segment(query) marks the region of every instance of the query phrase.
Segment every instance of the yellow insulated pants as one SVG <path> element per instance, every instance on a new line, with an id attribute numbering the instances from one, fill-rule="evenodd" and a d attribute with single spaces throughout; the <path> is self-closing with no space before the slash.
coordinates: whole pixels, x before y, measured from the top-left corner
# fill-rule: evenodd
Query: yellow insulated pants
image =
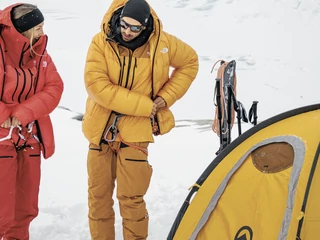
<path id="1" fill-rule="evenodd" d="M 117 142 L 113 142 L 111 147 L 107 144 L 102 144 L 101 147 L 91 144 L 89 149 L 87 161 L 88 179 L 89 226 L 92 240 L 115 240 L 115 229 L 114 231 L 115 216 L 113 208 L 114 202 L 112 198 L 115 186 L 115 181 L 117 181 L 116 195 L 119 201 L 120 213 L 122 218 L 123 232 L 123 236 L 125 240 L 143 240 L 147 238 L 148 234 L 148 214 L 144 197 L 149 186 L 152 173 L 152 168 L 148 162 L 148 157 L 145 152 L 137 148 L 147 149 L 149 143 L 130 143 L 130 146 Z"/>

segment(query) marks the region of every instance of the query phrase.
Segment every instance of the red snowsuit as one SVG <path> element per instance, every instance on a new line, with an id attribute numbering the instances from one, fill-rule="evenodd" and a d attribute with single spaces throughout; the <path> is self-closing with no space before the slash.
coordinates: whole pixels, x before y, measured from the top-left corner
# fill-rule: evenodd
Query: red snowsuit
<path id="1" fill-rule="evenodd" d="M 16 117 L 21 123 L 22 129 L 14 128 L 11 135 L 11 139 L 4 140 L 10 133 L 10 128 L 0 128 L 0 235 L 10 239 L 29 240 L 29 224 L 38 214 L 38 198 L 40 179 L 40 156 L 41 152 L 45 159 L 50 157 L 54 152 L 54 141 L 52 124 L 49 115 L 58 106 L 63 90 L 63 83 L 52 60 L 46 50 L 47 36 L 42 36 L 31 48 L 29 39 L 18 32 L 13 25 L 10 18 L 10 12 L 17 4 L 8 7 L 0 12 L 0 125 L 10 117 Z"/>

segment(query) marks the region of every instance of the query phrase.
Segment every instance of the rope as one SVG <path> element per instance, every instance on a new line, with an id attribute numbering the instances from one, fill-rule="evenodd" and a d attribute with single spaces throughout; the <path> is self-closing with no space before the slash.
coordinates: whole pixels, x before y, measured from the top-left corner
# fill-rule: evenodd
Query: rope
<path id="1" fill-rule="evenodd" d="M 113 151 L 117 153 L 119 151 L 121 144 L 122 143 L 128 146 L 139 150 L 146 154 L 148 157 L 148 150 L 149 149 L 138 146 L 137 146 L 131 143 L 124 141 L 119 132 L 117 125 L 118 122 L 121 117 L 126 116 L 123 114 L 120 114 L 116 115 L 113 122 L 107 130 L 104 135 L 103 139 L 107 142 L 109 146 Z M 115 140 L 118 137 L 120 143 L 119 143 L 117 147 L 113 147 L 112 144 Z M 153 133 L 154 131 L 154 127 L 156 123 L 153 116 L 152 120 L 153 129 Z M 107 138 L 107 136 L 110 132 L 112 134 L 112 138 L 110 139 Z M 158 133 L 158 128 L 155 129 Z"/>
<path id="2" fill-rule="evenodd" d="M 13 125 L 11 126 L 8 134 L 6 137 L 0 138 L 0 142 L 4 141 L 9 140 L 12 142 L 15 147 L 17 152 L 21 150 L 25 150 L 26 146 L 27 147 L 33 148 L 31 146 L 27 145 L 28 140 L 32 138 L 36 139 L 36 141 L 40 142 L 37 136 L 36 136 L 32 133 L 33 127 L 34 122 L 32 122 L 28 124 L 27 136 L 24 136 L 22 133 L 23 128 L 22 127 L 18 125 L 19 126 L 15 127 L 19 129 L 18 134 L 19 138 L 23 140 L 23 143 L 20 145 L 18 145 L 19 141 L 16 143 L 13 141 L 12 137 L 13 129 L 15 128 Z"/>

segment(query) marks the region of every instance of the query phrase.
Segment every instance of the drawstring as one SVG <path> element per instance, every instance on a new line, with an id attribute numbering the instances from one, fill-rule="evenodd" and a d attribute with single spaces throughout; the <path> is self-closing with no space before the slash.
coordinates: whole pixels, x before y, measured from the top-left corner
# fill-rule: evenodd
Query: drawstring
<path id="1" fill-rule="evenodd" d="M 34 122 L 32 122 L 28 124 L 27 131 L 27 136 L 23 135 L 22 132 L 23 128 L 22 127 L 18 125 L 17 128 L 19 129 L 18 134 L 19 138 L 23 140 L 23 142 L 20 146 L 19 144 L 18 146 L 19 140 L 16 144 L 12 138 L 12 135 L 13 129 L 16 127 L 12 126 L 11 125 L 9 132 L 7 136 L 3 138 L 0 138 L 0 142 L 4 141 L 9 140 L 12 142 L 15 147 L 17 152 L 21 150 L 23 150 L 25 151 L 27 147 L 31 147 L 29 148 L 33 149 L 33 147 L 29 145 L 27 145 L 28 140 L 32 138 L 33 138 L 37 141 L 40 142 L 37 136 L 32 133 L 33 127 Z"/>

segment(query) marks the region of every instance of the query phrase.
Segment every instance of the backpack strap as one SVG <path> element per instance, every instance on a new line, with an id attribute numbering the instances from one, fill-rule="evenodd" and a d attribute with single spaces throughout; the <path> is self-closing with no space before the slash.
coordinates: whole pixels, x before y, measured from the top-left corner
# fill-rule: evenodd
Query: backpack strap
<path id="1" fill-rule="evenodd" d="M 257 117 L 258 119 L 257 112 L 257 107 L 258 101 L 253 101 L 252 105 L 249 111 L 249 119 L 250 123 L 253 123 L 251 124 L 256 125 L 257 123 Z"/>

